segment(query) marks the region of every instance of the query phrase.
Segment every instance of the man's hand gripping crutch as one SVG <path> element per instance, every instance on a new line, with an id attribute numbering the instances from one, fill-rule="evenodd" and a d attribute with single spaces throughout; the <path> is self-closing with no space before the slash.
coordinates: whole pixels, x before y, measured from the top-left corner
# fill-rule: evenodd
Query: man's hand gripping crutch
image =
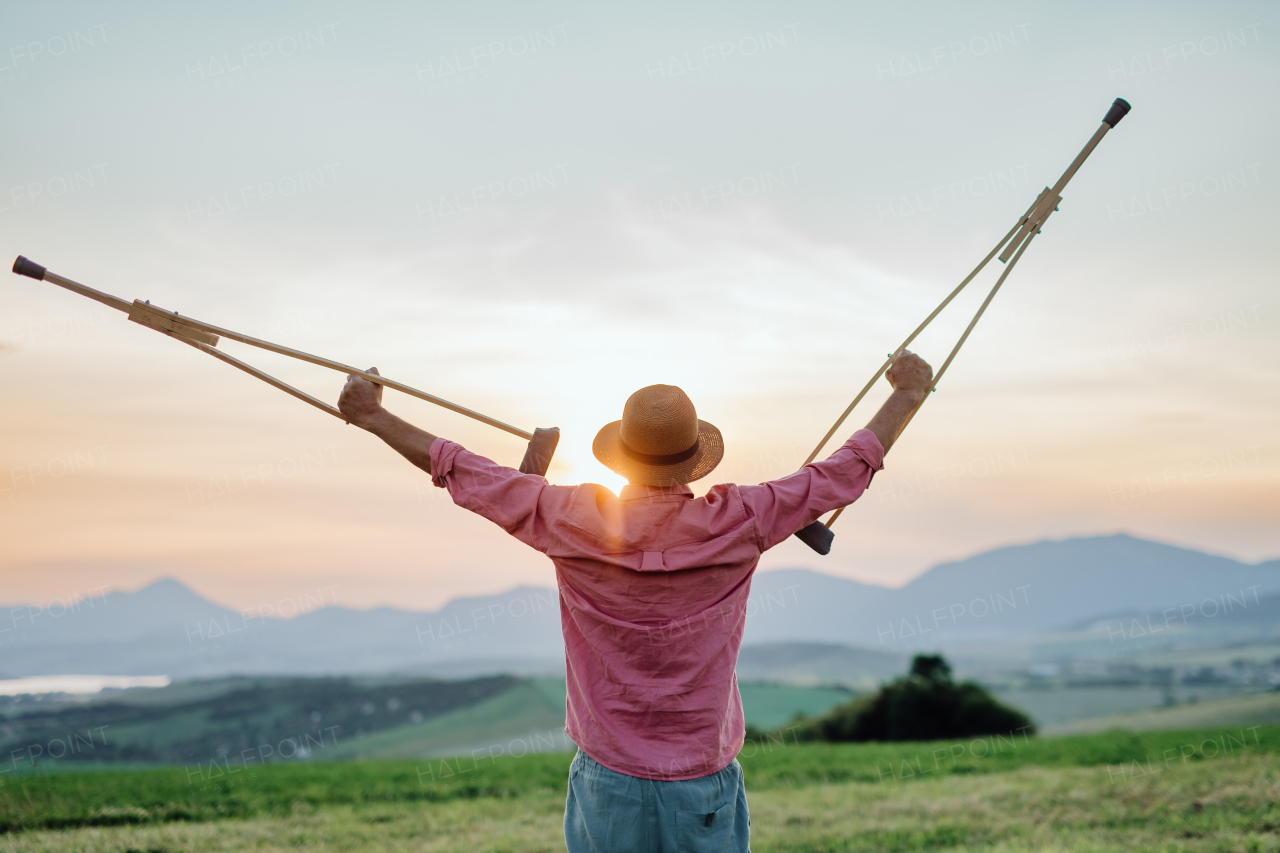
<path id="1" fill-rule="evenodd" d="M 1124 99 L 1116 98 L 1095 134 L 1052 188 L 1046 187 L 1028 209 L 982 261 L 937 307 L 884 363 L 822 439 L 804 464 L 813 461 L 882 374 L 888 372 L 897 397 L 899 385 L 894 373 L 901 359 L 911 355 L 906 349 L 929 324 L 999 252 L 999 260 L 1007 265 L 931 382 L 935 388 L 1010 273 L 1061 200 L 1061 192 L 1101 140 L 1132 109 Z M 825 523 L 817 520 L 794 535 L 822 555 L 830 553 L 834 535 L 830 529 L 844 508 L 835 511 Z M 867 428 L 877 433 L 885 452 L 925 401 L 922 396 L 885 443 L 884 436 L 869 423 Z M 885 425 L 890 424 L 906 403 L 906 397 L 896 402 L 892 396 L 872 423 L 884 417 Z M 902 361 L 903 372 L 908 371 L 907 362 Z"/>

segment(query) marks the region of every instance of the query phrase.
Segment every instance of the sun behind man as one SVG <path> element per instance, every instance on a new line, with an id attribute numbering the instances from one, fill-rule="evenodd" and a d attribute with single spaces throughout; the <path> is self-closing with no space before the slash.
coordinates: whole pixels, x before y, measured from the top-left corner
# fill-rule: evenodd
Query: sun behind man
<path id="1" fill-rule="evenodd" d="M 696 499 L 687 484 L 707 476 L 721 460 L 724 448 L 720 431 L 698 418 L 691 400 L 677 387 L 654 384 L 629 397 L 621 419 L 602 428 L 592 444 L 595 457 L 630 481 L 617 498 L 601 485 L 558 486 L 495 463 L 404 422 L 381 407 L 381 387 L 351 375 L 337 405 L 351 422 L 377 435 L 449 492 L 455 503 L 489 519 L 516 538 L 550 557 L 556 569 L 567 661 L 567 732 L 579 747 L 569 778 L 564 830 L 569 851 L 748 851 L 749 821 L 741 768 L 735 758 L 744 743 L 744 718 L 735 675 L 751 578 L 761 554 L 830 510 L 850 504 L 863 494 L 889 447 L 931 386 L 932 371 L 924 361 L 906 351 L 897 354 L 886 376 L 895 390 L 872 420 L 829 457 L 780 480 L 752 486 L 718 485 Z"/>

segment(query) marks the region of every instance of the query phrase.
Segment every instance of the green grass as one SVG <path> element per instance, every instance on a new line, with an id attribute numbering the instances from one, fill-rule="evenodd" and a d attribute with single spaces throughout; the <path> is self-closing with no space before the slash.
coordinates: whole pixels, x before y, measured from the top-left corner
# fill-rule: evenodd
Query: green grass
<path id="1" fill-rule="evenodd" d="M 764 787 L 748 782 L 754 853 L 833 853 L 837 851 L 938 851 L 1008 853 L 1051 851 L 1202 853 L 1233 851 L 1264 853 L 1280 850 L 1280 812 L 1275 791 L 1280 790 L 1280 756 L 1255 751 L 1179 765 L 1142 779 L 1117 779 L 1112 767 L 1026 767 L 976 775 L 949 775 L 911 783 L 855 782 Z M 300 799 L 279 812 L 240 820 L 157 823 L 24 832 L 0 837 L 0 851 L 10 853 L 105 853 L 109 851 L 220 853 L 224 851 L 360 851 L 366 853 L 413 851 L 484 853 L 565 850 L 561 829 L 564 804 L 564 779 L 554 788 L 529 788 L 518 798 L 460 798 L 429 804 L 397 801 L 315 807 Z"/>
<path id="2" fill-rule="evenodd" d="M 490 757 L 483 753 L 479 757 L 388 761 L 336 762 L 253 765 L 234 773 L 235 765 L 210 767 L 16 775 L 6 773 L 0 792 L 0 831 L 260 818 L 286 818 L 301 809 L 311 812 L 336 807 L 439 803 L 487 798 L 518 799 L 556 795 L 563 798 L 570 754 L 554 753 Z M 1212 759 L 1254 757 L 1280 752 L 1280 726 L 1253 729 L 1117 732 L 1057 738 L 976 739 L 965 742 L 870 744 L 796 744 L 780 741 L 748 745 L 740 757 L 750 792 L 852 783 L 891 787 L 919 781 L 1002 773 L 1030 768 L 1105 767 L 1110 778 L 1126 785 L 1156 773 L 1156 767 L 1183 771 Z"/>
<path id="3" fill-rule="evenodd" d="M 1169 772 L 1146 784 L 1116 784 L 1104 768 L 1026 768 L 978 777 L 944 777 L 928 783 L 890 785 L 851 783 L 766 791 L 749 797 L 752 808 L 752 851 L 920 851 L 924 850 L 1057 851 L 1274 851 L 1280 848 L 1276 833 L 1280 818 L 1274 791 L 1280 778 L 1280 762 L 1275 755 L 1255 755 L 1243 760 L 1210 760 L 1177 772 Z"/>
<path id="4" fill-rule="evenodd" d="M 1026 767 L 1112 767 L 1134 776 L 1133 761 L 1143 765 L 1173 762 L 1181 766 L 1225 755 L 1280 753 L 1280 727 L 1260 726 L 1253 728 L 1213 728 L 1140 732 L 1118 731 L 1063 737 L 974 738 L 969 740 L 920 743 L 792 744 L 778 739 L 745 747 L 739 758 L 749 784 L 756 789 L 837 782 L 873 782 L 881 784 L 939 778 L 944 776 L 999 773 Z"/>
<path id="5" fill-rule="evenodd" d="M 458 799 L 511 798 L 539 791 L 563 790 L 571 756 L 565 753 L 534 754 L 518 759 L 425 759 L 417 761 L 378 761 L 270 764 L 266 765 L 171 768 L 126 771 L 106 770 L 6 775 L 0 785 L 0 833 L 28 829 L 212 820 L 290 815 L 301 809 L 398 803 L 437 803 Z"/>

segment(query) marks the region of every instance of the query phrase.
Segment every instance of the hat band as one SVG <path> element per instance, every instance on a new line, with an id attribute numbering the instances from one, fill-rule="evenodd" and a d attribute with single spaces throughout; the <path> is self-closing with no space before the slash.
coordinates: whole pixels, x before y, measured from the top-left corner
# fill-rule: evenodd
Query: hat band
<path id="1" fill-rule="evenodd" d="M 658 455 L 644 454 L 629 447 L 624 440 L 619 439 L 618 445 L 623 454 L 634 461 L 649 465 L 660 466 L 671 465 L 687 461 L 695 456 L 700 448 L 700 436 L 690 447 L 683 451 L 674 454 L 664 455 Z"/>

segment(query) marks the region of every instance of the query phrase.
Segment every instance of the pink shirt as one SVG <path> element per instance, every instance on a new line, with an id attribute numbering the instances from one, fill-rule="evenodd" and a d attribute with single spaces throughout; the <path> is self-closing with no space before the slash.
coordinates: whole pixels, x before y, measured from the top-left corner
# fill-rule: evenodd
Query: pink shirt
<path id="1" fill-rule="evenodd" d="M 556 567 L 567 668 L 566 731 L 593 760 L 620 773 L 657 780 L 685 780 L 718 772 L 731 762 L 744 743 L 744 717 L 734 672 L 744 629 L 750 581 L 761 554 L 828 511 L 856 501 L 882 466 L 883 451 L 873 432 L 861 430 L 831 456 L 782 479 L 756 486 L 718 485 L 696 500 L 687 485 L 669 489 L 628 484 L 618 498 L 601 485 L 552 486 L 543 478 L 504 467 L 440 438 L 431 447 L 433 483 L 447 488 L 455 503 L 489 519 L 513 536 L 550 557 Z"/>

